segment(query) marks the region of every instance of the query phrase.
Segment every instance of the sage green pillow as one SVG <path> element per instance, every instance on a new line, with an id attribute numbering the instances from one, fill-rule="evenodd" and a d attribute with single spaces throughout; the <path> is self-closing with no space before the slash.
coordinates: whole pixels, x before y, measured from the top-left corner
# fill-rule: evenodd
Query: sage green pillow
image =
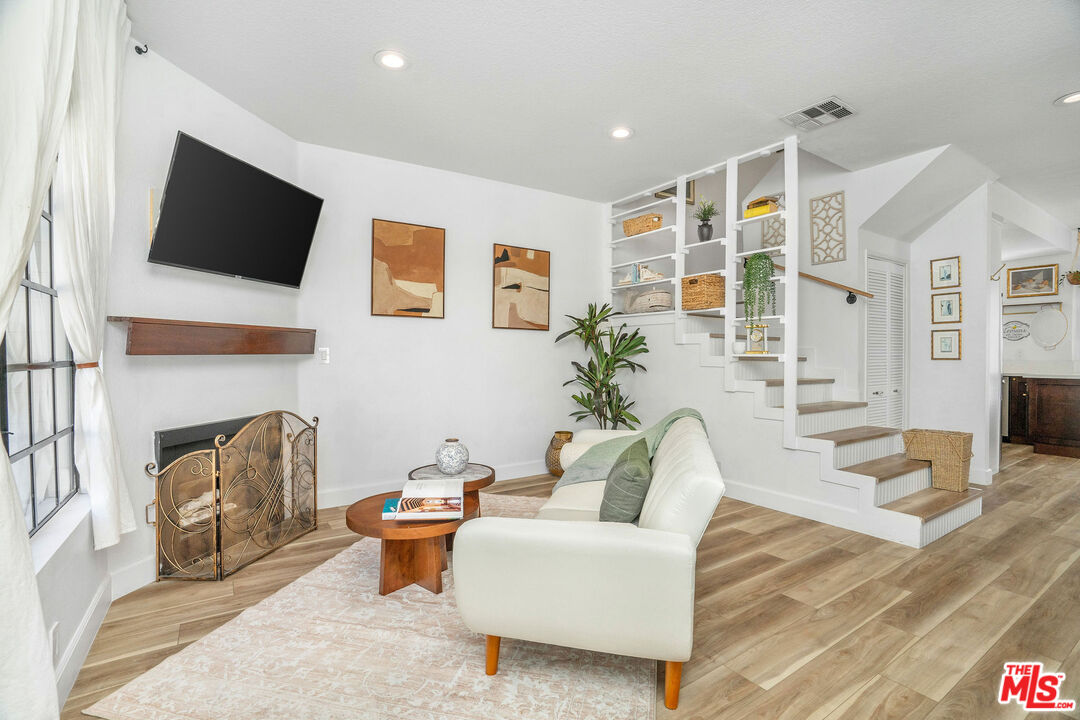
<path id="1" fill-rule="evenodd" d="M 651 468 L 647 442 L 643 437 L 629 446 L 617 459 L 608 475 L 599 512 L 599 520 L 605 522 L 618 522 L 631 523 L 637 520 L 640 515 L 651 480 Z"/>

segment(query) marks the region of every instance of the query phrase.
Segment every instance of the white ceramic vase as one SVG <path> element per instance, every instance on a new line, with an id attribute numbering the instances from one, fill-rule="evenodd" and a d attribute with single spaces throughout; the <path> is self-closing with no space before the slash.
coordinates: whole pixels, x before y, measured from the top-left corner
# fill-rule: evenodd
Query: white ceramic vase
<path id="1" fill-rule="evenodd" d="M 469 451 L 457 438 L 447 438 L 438 448 L 436 454 L 436 465 L 441 472 L 447 475 L 457 475 L 464 471 L 469 461 Z"/>

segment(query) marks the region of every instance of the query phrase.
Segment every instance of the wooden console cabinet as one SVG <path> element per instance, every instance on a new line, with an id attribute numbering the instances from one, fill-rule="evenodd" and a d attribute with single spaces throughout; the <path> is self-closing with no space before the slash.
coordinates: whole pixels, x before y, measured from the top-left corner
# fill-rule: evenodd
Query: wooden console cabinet
<path id="1" fill-rule="evenodd" d="M 1080 457 L 1080 379 L 1054 378 L 1033 378 L 1011 377 L 1010 381 L 1009 404 L 1009 441 L 1035 445 L 1035 452 L 1073 457 Z"/>

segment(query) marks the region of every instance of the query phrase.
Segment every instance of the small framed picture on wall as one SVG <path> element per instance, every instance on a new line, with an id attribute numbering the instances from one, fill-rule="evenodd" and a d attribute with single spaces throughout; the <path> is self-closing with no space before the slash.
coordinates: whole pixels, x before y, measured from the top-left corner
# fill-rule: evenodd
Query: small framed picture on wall
<path id="1" fill-rule="evenodd" d="M 1032 266 L 1007 269 L 1007 298 L 1022 298 L 1058 295 L 1058 264 L 1048 264 L 1046 265 Z"/>
<path id="2" fill-rule="evenodd" d="M 932 344 L 931 353 L 931 360 L 961 360 L 961 329 L 951 329 L 949 330 L 931 330 L 931 337 Z"/>
<path id="3" fill-rule="evenodd" d="M 934 294 L 931 297 L 932 317 L 932 324 L 953 323 L 962 322 L 962 295 L 960 291 Z"/>
<path id="4" fill-rule="evenodd" d="M 959 256 L 931 260 L 931 289 L 938 289 L 956 287 L 961 286 L 961 269 Z"/>

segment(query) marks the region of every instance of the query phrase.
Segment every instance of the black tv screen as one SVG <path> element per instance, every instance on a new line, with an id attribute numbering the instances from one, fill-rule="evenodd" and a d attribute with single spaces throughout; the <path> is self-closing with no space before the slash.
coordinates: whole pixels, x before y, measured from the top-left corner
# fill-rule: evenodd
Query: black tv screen
<path id="1" fill-rule="evenodd" d="M 227 275 L 299 288 L 323 202 L 321 198 L 181 132 L 177 138 L 148 259 L 154 263 Z"/>

